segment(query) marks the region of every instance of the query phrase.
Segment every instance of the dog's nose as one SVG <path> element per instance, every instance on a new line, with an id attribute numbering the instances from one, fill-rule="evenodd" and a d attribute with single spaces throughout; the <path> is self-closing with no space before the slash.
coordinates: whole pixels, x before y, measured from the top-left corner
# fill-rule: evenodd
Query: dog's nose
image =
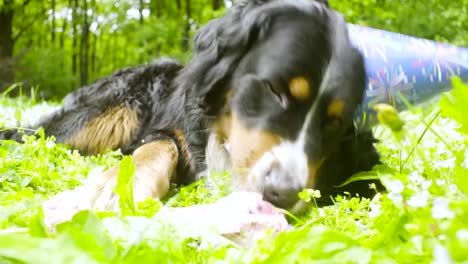
<path id="1" fill-rule="evenodd" d="M 263 194 L 263 198 L 274 205 L 286 209 L 291 209 L 299 200 L 299 192 L 303 190 L 306 186 L 308 175 L 307 158 L 302 150 L 292 144 L 282 143 L 263 155 L 257 162 L 250 172 L 250 176 L 255 179 L 257 190 Z"/>
<path id="2" fill-rule="evenodd" d="M 278 207 L 286 209 L 290 209 L 297 203 L 299 199 L 298 193 L 303 189 L 299 187 L 292 186 L 288 184 L 275 183 L 269 179 L 270 177 L 283 178 L 288 178 L 284 174 L 283 176 L 277 175 L 275 176 L 265 175 L 265 179 L 263 187 L 263 199 Z M 273 173 L 283 173 L 278 171 Z"/>

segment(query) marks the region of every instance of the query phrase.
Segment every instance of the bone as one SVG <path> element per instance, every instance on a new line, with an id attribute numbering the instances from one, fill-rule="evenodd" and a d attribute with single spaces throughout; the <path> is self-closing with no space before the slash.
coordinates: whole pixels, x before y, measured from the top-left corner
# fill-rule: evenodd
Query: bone
<path id="1" fill-rule="evenodd" d="M 180 208 L 173 208 L 165 207 L 157 213 L 157 218 L 169 222 L 175 226 L 183 225 L 190 228 L 197 229 L 209 229 L 222 235 L 241 245 L 246 245 L 251 244 L 258 239 L 262 237 L 267 229 L 271 230 L 275 233 L 288 229 L 288 223 L 282 213 L 269 203 L 263 200 L 260 194 L 251 192 L 240 191 L 232 193 L 212 204 L 198 205 Z M 84 185 L 73 190 L 60 193 L 46 201 L 43 205 L 44 214 L 45 216 L 44 220 L 50 231 L 54 231 L 55 225 L 70 220 L 75 214 L 81 210 L 85 210 L 92 209 L 91 203 L 83 198 L 87 196 L 87 190 Z"/>

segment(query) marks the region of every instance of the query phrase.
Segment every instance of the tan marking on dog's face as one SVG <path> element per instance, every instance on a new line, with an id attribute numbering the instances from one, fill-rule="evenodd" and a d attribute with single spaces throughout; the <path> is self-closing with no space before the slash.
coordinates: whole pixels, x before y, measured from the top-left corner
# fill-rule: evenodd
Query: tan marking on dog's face
<path id="1" fill-rule="evenodd" d="M 214 133 L 216 133 L 220 139 L 224 140 L 228 139 L 231 132 L 231 129 L 232 117 L 230 113 L 223 115 L 214 122 L 213 129 Z"/>
<path id="2" fill-rule="evenodd" d="M 279 136 L 267 131 L 246 128 L 234 114 L 232 115 L 231 130 L 229 140 L 231 147 L 231 159 L 234 172 L 238 179 L 236 179 L 240 185 L 247 183 L 247 176 L 254 165 L 261 158 L 265 152 L 270 151 L 274 146 L 279 144 L 281 140 Z M 241 186 L 247 188 L 249 186 Z"/>
<path id="3" fill-rule="evenodd" d="M 296 77 L 292 79 L 291 79 L 289 83 L 289 90 L 291 94 L 295 99 L 302 100 L 309 98 L 311 91 L 310 83 L 303 77 Z"/>
<path id="4" fill-rule="evenodd" d="M 341 100 L 338 99 L 331 102 L 327 109 L 327 112 L 328 116 L 333 117 L 340 117 L 342 116 L 345 105 L 345 101 Z"/>
<path id="5" fill-rule="evenodd" d="M 126 107 L 116 107 L 98 117 L 91 120 L 79 131 L 73 136 L 65 141 L 64 143 L 87 154 L 98 154 L 110 149 L 114 149 L 128 145 L 134 131 L 139 127 L 138 115 L 136 110 Z"/>

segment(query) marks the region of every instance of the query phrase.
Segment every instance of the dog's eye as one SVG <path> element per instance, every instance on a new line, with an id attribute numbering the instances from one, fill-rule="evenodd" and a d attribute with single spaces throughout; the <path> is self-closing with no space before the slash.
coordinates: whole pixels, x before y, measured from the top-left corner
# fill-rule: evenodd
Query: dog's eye
<path id="1" fill-rule="evenodd" d="M 286 109 L 288 106 L 288 99 L 286 95 L 281 93 L 276 90 L 275 89 L 271 83 L 267 81 L 265 81 L 265 82 L 268 87 L 270 91 L 274 96 L 283 109 Z"/>

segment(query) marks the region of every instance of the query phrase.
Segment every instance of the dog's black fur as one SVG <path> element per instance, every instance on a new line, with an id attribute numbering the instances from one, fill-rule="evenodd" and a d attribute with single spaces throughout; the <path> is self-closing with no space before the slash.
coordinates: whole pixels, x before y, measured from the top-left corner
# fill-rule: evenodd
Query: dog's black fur
<path id="1" fill-rule="evenodd" d="M 43 126 L 47 136 L 54 135 L 59 143 L 66 143 L 92 121 L 107 122 L 105 116 L 109 109 L 118 108 L 129 109 L 137 114 L 137 124 L 129 138 L 108 147 L 119 148 L 126 154 L 130 154 L 143 144 L 162 139 L 171 139 L 177 144 L 180 153 L 176 175 L 173 181 L 179 184 L 186 184 L 194 181 L 197 174 L 206 169 L 206 150 L 209 134 L 213 133 L 213 128 L 223 116 L 235 114 L 241 124 L 246 130 L 265 131 L 284 140 L 295 140 L 304 124 L 307 113 L 314 104 L 327 104 L 336 97 L 345 100 L 343 113 L 336 128 L 336 120 L 329 120 L 324 109 L 320 119 L 308 129 L 306 154 L 318 160 L 317 155 L 325 160 L 315 176 L 315 184 L 311 187 L 322 190 L 321 204 L 330 203 L 329 196 L 348 191 L 368 198 L 374 194 L 368 187 L 369 181 L 356 182 L 341 188 L 334 188 L 355 173 L 371 169 L 380 159 L 373 145 L 375 141 L 371 132 L 357 132 L 352 122 L 352 115 L 364 92 L 364 68 L 361 56 L 350 45 L 341 17 L 330 9 L 327 1 L 299 0 L 251 0 L 241 2 L 227 11 L 226 15 L 210 22 L 199 31 L 194 42 L 195 55 L 191 62 L 185 67 L 171 60 L 158 61 L 144 66 L 117 71 L 109 77 L 101 79 L 68 95 L 62 108 L 39 123 L 36 127 Z M 295 76 L 302 76 L 315 87 L 308 98 L 297 100 L 288 91 L 288 81 Z M 294 197 L 268 199 L 277 205 L 287 208 L 297 201 L 297 193 Z M 334 84 L 333 88 L 318 89 L 324 81 L 325 69 L 334 66 L 327 82 Z M 95 154 L 94 148 L 83 143 L 70 144 L 85 154 Z M 2 132 L 1 137 L 20 141 L 21 134 L 14 130 Z M 285 109 L 280 103 L 288 103 Z"/>

